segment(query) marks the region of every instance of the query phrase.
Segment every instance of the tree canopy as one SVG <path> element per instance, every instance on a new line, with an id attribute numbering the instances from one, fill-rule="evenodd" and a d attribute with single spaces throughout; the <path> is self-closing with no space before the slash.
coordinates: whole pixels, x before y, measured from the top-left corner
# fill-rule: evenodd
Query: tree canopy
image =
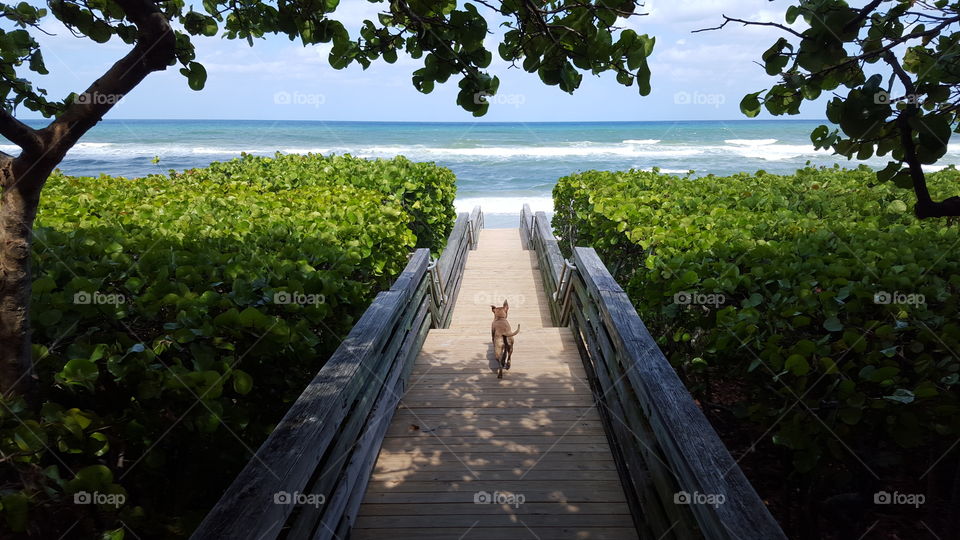
<path id="1" fill-rule="evenodd" d="M 29 309 L 29 255 L 30 235 L 43 183 L 72 146 L 116 104 L 151 73 L 178 65 L 190 88 L 201 91 L 208 75 L 196 52 L 194 38 L 216 36 L 247 41 L 251 45 L 268 35 L 281 35 L 305 45 L 331 44 L 328 62 L 339 70 L 355 63 L 364 68 L 378 60 L 394 63 L 402 52 L 424 63 L 412 73 L 412 84 L 421 92 L 430 93 L 436 84 L 459 78 L 458 105 L 477 116 L 487 113 L 487 96 L 496 94 L 500 80 L 487 71 L 493 58 L 486 37 L 494 35 L 500 57 L 566 92 L 573 92 L 582 83 L 583 73 L 614 73 L 619 84 L 637 87 L 641 96 L 650 93 L 648 58 L 653 49 L 654 39 L 623 27 L 623 21 L 638 14 L 639 2 L 615 0 L 564 0 L 539 3 L 517 0 L 467 2 L 408 0 L 381 1 L 383 9 L 376 21 L 366 20 L 355 36 L 336 17 L 339 0 L 203 0 L 200 12 L 178 0 L 48 0 L 48 9 L 23 2 L 16 5 L 0 3 L 5 27 L 0 28 L 0 133 L 23 150 L 15 157 L 0 152 L 0 185 L 3 189 L 0 207 L 0 389 L 10 392 L 16 384 L 30 385 Z M 47 72 L 39 34 L 46 32 L 42 23 L 52 16 L 76 36 L 102 44 L 116 38 L 133 47 L 85 90 L 58 99 L 33 82 Z M 48 126 L 37 130 L 15 117 L 20 106 L 53 119 Z M 503 28 L 499 34 L 491 30 L 496 24 Z"/>
<path id="2" fill-rule="evenodd" d="M 636 1 L 562 1 L 543 4 L 514 0 L 458 4 L 454 1 L 386 1 L 376 21 L 366 20 L 355 37 L 336 18 L 337 0 L 280 1 L 276 3 L 203 0 L 201 12 L 176 1 L 120 0 L 73 1 L 52 0 L 48 10 L 22 2 L 16 5 L 2 4 L 3 14 L 17 29 L 0 31 L 0 46 L 3 50 L 0 90 L 7 112 L 20 105 L 49 117 L 83 104 L 77 93 L 57 100 L 28 80 L 31 74 L 46 74 L 43 52 L 36 38 L 45 17 L 54 16 L 76 35 L 102 44 L 114 38 L 157 51 L 169 65 L 177 65 L 192 89 L 201 90 L 208 76 L 191 38 L 199 36 L 246 40 L 250 45 L 270 34 L 282 35 L 306 45 L 332 43 L 329 64 L 338 70 L 355 63 L 365 68 L 378 59 L 393 63 L 401 52 L 424 62 L 411 76 L 416 89 L 427 94 L 438 84 L 459 77 L 458 105 L 478 116 L 485 113 L 489 104 L 475 95 L 496 93 L 499 80 L 485 71 L 494 56 L 485 43 L 493 22 L 504 26 L 497 53 L 500 57 L 540 77 L 543 82 L 571 93 L 581 84 L 582 72 L 614 72 L 618 81 L 626 86 L 636 84 L 642 96 L 650 92 L 648 61 L 655 39 L 618 26 L 625 19 L 639 14 Z"/>
<path id="3" fill-rule="evenodd" d="M 780 80 L 770 88 L 744 96 L 740 110 L 749 117 L 756 117 L 763 107 L 774 116 L 799 114 L 802 102 L 817 100 L 825 90 L 836 94 L 826 104 L 826 117 L 837 127 L 821 125 L 812 132 L 811 140 L 818 149 L 831 149 L 843 156 L 862 160 L 877 156 L 889 156 L 889 164 L 877 174 L 879 182 L 894 181 L 898 186 L 914 189 L 917 199 L 915 210 L 917 217 L 960 216 L 960 196 L 933 202 L 928 192 L 922 165 L 934 164 L 946 154 L 951 136 L 958 128 L 957 110 L 960 105 L 960 60 L 957 55 L 960 37 L 960 2 L 903 0 L 873 0 L 858 8 L 842 0 L 805 0 L 785 8 L 784 24 L 766 21 L 751 21 L 724 16 L 722 27 L 732 23 L 777 27 L 785 34 L 761 55 L 766 72 Z"/>

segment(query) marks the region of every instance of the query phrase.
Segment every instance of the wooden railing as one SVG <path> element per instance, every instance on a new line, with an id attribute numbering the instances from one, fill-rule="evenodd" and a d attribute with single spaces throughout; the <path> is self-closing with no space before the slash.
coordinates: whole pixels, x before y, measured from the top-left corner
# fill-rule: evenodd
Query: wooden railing
<path id="1" fill-rule="evenodd" d="M 565 261 L 543 211 L 533 214 L 525 204 L 521 218 L 521 233 L 527 246 L 536 250 L 541 273 L 555 323 L 572 328 L 607 433 L 635 522 L 642 535 L 656 538 L 781 539 L 786 537 L 650 335 L 624 291 L 618 285 L 592 248 L 574 247 L 572 261 Z"/>
<path id="2" fill-rule="evenodd" d="M 470 214 L 460 213 L 457 218 L 444 250 L 435 265 L 431 265 L 433 294 L 432 312 L 435 328 L 448 328 L 459 289 L 468 251 L 476 248 L 479 237 L 479 232 L 483 227 L 483 214 L 480 206 L 476 206 Z"/>
<path id="3" fill-rule="evenodd" d="M 274 539 L 278 537 L 323 539 L 346 536 L 354 521 L 381 444 L 399 400 L 404 393 L 415 358 L 430 328 L 446 326 L 458 292 L 468 249 L 475 248 L 484 216 L 477 206 L 471 215 L 460 214 L 439 261 L 431 262 L 429 249 L 417 249 L 390 290 L 379 293 L 357 323 L 193 534 L 193 539 L 236 538 Z"/>

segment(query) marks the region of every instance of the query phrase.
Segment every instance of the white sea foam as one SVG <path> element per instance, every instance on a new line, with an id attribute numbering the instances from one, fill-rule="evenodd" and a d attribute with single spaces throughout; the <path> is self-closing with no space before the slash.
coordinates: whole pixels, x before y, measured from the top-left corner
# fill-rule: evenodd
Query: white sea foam
<path id="1" fill-rule="evenodd" d="M 794 144 L 777 144 L 776 139 L 748 140 L 731 139 L 722 145 L 669 144 L 661 145 L 659 140 L 629 140 L 634 142 L 622 144 L 579 143 L 544 146 L 515 146 L 452 147 L 417 145 L 330 146 L 325 147 L 293 146 L 268 147 L 259 145 L 254 147 L 206 146 L 189 146 L 181 144 L 105 143 L 96 142 L 80 143 L 68 152 L 70 157 L 126 160 L 130 158 L 160 156 L 161 160 L 177 157 L 209 156 L 213 159 L 228 159 L 244 154 L 271 155 L 278 150 L 283 153 L 351 154 L 358 157 L 383 158 L 404 155 L 411 159 L 431 161 L 456 160 L 462 161 L 553 160 L 577 159 L 583 161 L 629 159 L 651 160 L 694 157 L 729 156 L 770 161 L 781 161 L 804 156 L 829 155 L 830 151 L 816 151 L 812 145 Z M 0 145 L 0 151 L 15 154 L 20 151 L 16 145 Z M 671 172 L 686 173 L 686 169 L 674 168 Z"/>
<path id="2" fill-rule="evenodd" d="M 777 139 L 730 139 L 723 142 L 734 145 L 753 146 L 771 145 L 777 142 Z"/>
<path id="3" fill-rule="evenodd" d="M 404 155 L 413 159 L 435 160 L 444 159 L 479 160 L 539 159 L 562 159 L 567 158 L 594 159 L 659 157 L 663 158 L 696 156 L 704 153 L 703 147 L 690 145 L 655 146 L 651 144 L 620 145 L 586 144 L 546 146 L 492 146 L 459 148 L 455 147 L 436 147 L 421 145 L 398 145 L 307 147 L 232 147 L 175 145 L 159 143 L 155 144 L 125 143 L 81 143 L 70 150 L 70 157 L 95 157 L 103 159 L 158 156 L 162 157 L 206 155 L 228 157 L 237 156 L 242 153 L 270 155 L 277 151 L 293 154 L 318 153 L 324 154 L 335 153 L 339 154 L 348 153 L 360 157 L 389 157 Z M 10 153 L 20 151 L 15 145 L 0 145 L 0 150 Z"/>
<path id="4" fill-rule="evenodd" d="M 626 139 L 621 142 L 625 144 L 644 145 L 651 145 L 658 144 L 662 140 L 652 139 Z"/>
<path id="5" fill-rule="evenodd" d="M 480 205 L 485 214 L 520 214 L 524 204 L 529 204 L 532 211 L 554 212 L 552 197 L 468 197 L 454 200 L 454 204 L 457 212 L 470 212 L 474 206 Z"/>
<path id="6" fill-rule="evenodd" d="M 681 157 L 697 155 L 703 153 L 700 148 L 692 146 L 681 146 L 652 149 L 639 149 L 627 146 L 593 145 L 595 146 L 509 146 L 476 147 L 470 148 L 456 148 L 413 146 L 379 146 L 357 149 L 353 155 L 365 157 L 394 156 L 392 155 L 421 156 L 428 158 L 511 159 L 519 158 L 548 159 L 576 157 L 581 158 L 636 157 Z"/>
<path id="7" fill-rule="evenodd" d="M 802 156 L 831 155 L 831 150 L 816 150 L 812 145 L 778 144 L 772 144 L 760 145 L 732 145 L 709 147 L 703 148 L 711 153 L 734 154 L 746 158 L 773 161 L 781 161 Z"/>

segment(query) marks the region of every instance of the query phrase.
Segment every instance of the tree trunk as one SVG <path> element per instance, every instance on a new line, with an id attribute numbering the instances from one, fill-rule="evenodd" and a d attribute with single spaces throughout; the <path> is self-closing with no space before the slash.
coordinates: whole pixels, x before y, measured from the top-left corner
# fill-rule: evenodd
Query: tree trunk
<path id="1" fill-rule="evenodd" d="M 6 108 L 0 107 L 0 133 L 24 151 L 16 159 L 0 151 L 0 184 L 3 190 L 0 196 L 0 392 L 7 397 L 18 395 L 25 397 L 31 405 L 38 405 L 37 382 L 33 368 L 29 313 L 32 280 L 30 266 L 32 231 L 39 203 L 41 190 L 49 175 L 65 156 L 68 150 L 122 98 L 152 72 L 165 70 L 176 58 L 176 41 L 175 34 L 164 14 L 155 3 L 149 0 L 115 0 L 125 15 L 137 28 L 136 45 L 101 77 L 88 87 L 85 95 L 111 98 L 106 100 L 75 100 L 46 128 L 35 130 L 17 119 Z"/>
<path id="2" fill-rule="evenodd" d="M 0 387 L 5 397 L 22 396 L 31 404 L 37 401 L 37 381 L 33 368 L 30 330 L 31 262 L 32 230 L 38 207 L 41 189 L 50 171 L 44 167 L 26 168 L 16 160 L 11 160 L 4 164 L 0 173 L 4 178 L 12 180 L 0 195 Z"/>
<path id="3" fill-rule="evenodd" d="M 917 154 L 916 146 L 913 140 L 913 130 L 909 123 L 910 118 L 916 113 L 916 105 L 910 105 L 908 109 L 901 114 L 897 120 L 901 144 L 904 150 L 904 158 L 907 163 L 917 201 L 913 211 L 918 219 L 938 217 L 945 217 L 960 216 L 960 197 L 954 196 L 941 201 L 933 201 L 927 187 L 925 175 L 922 169 L 922 165 Z M 914 93 L 912 86 L 907 86 L 910 93 Z M 900 64 L 890 64 L 895 66 L 895 71 Z"/>

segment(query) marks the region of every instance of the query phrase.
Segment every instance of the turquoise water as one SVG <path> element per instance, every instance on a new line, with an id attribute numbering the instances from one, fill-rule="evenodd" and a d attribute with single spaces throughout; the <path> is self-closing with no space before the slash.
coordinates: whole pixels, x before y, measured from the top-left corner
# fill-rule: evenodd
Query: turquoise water
<path id="1" fill-rule="evenodd" d="M 98 125 L 67 156 L 61 167 L 69 175 L 96 175 L 102 173 L 132 177 L 173 169 L 180 170 L 236 157 L 242 152 L 270 155 L 277 151 L 289 153 L 346 153 L 366 157 L 390 157 L 400 154 L 417 161 L 433 161 L 454 170 L 458 179 L 457 206 L 462 210 L 481 203 L 491 225 L 514 219 L 525 201 L 536 210 L 551 211 L 550 191 L 558 178 L 574 172 L 592 169 L 610 170 L 658 167 L 667 173 L 724 174 L 762 169 L 773 172 L 791 172 L 807 163 L 827 165 L 837 162 L 855 167 L 856 163 L 813 149 L 808 135 L 822 121 L 762 120 L 679 122 L 519 123 L 415 123 L 169 120 L 107 120 Z M 960 153 L 950 152 L 942 163 L 960 162 Z M 884 166 L 885 158 L 868 161 L 871 166 Z M 0 150 L 15 152 L 17 147 L 0 144 Z"/>

